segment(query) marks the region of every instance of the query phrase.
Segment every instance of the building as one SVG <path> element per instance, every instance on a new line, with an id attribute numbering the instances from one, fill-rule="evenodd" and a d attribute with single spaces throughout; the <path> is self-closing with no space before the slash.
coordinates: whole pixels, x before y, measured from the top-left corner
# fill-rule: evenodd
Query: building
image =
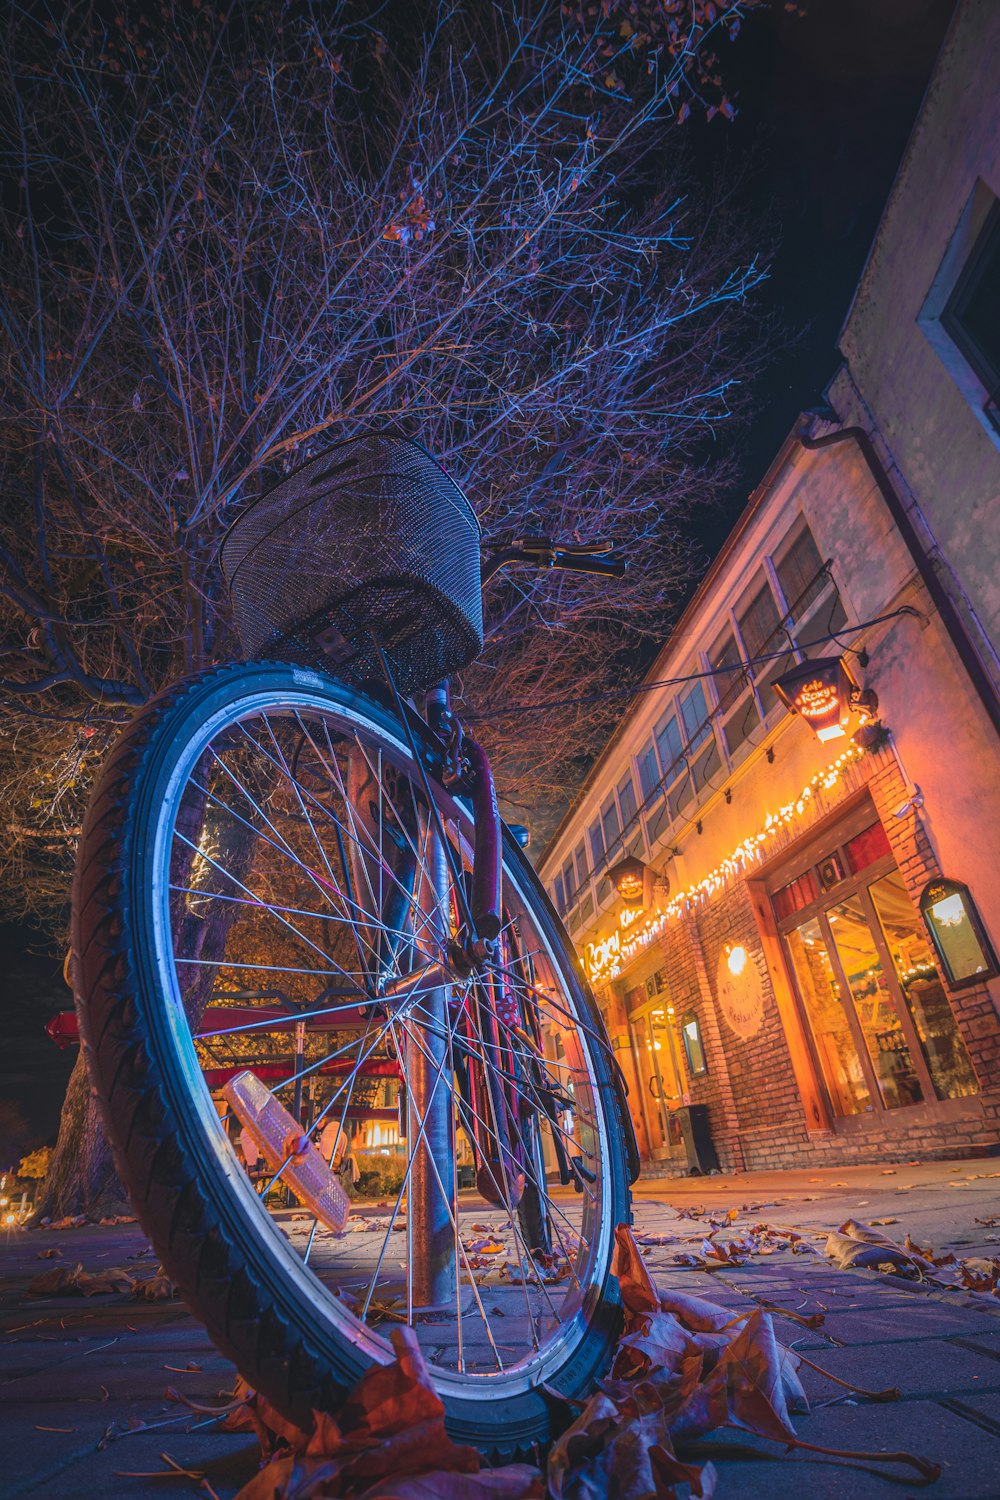
<path id="1" fill-rule="evenodd" d="M 1000 54 L 1000 7 L 974 0 L 958 9 L 841 338 L 845 364 L 827 391 L 829 406 L 793 430 L 653 665 L 647 679 L 545 852 L 540 871 L 594 986 L 627 1082 L 642 1156 L 686 1168 L 684 1107 L 704 1105 L 720 1165 L 732 1169 L 1000 1151 L 1000 706 L 996 649 L 1000 636 L 1000 115 L 994 58 Z M 800 683 L 826 693 L 833 678 L 817 661 L 839 661 L 845 671 L 825 740 L 777 694 L 775 681 L 801 665 Z"/>
<path id="2" fill-rule="evenodd" d="M 1000 463 L 1000 123 L 1000 7 L 992 0 L 966 0 L 956 10 L 840 337 L 844 365 L 828 394 L 841 423 L 859 423 L 869 432 L 994 687 L 1000 684 Z"/>

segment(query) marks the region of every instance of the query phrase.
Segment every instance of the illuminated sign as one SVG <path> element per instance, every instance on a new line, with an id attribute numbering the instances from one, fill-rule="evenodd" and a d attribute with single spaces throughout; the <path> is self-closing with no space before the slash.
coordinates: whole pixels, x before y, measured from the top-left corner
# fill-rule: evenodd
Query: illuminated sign
<path id="1" fill-rule="evenodd" d="M 626 906 L 619 913 L 618 917 L 619 927 L 624 930 L 631 926 L 640 918 L 645 914 L 643 908 L 639 907 Z"/>
<path id="2" fill-rule="evenodd" d="M 606 969 L 616 969 L 621 946 L 619 932 L 613 932 L 609 937 L 597 942 L 588 943 L 585 948 L 585 966 L 589 977 L 594 981 Z"/>
<path id="3" fill-rule="evenodd" d="M 920 898 L 920 912 L 949 982 L 954 987 L 979 983 L 996 976 L 998 969 L 996 956 L 967 886 L 959 882 L 946 879 L 936 879 L 927 884 Z"/>
<path id="4" fill-rule="evenodd" d="M 609 870 L 609 878 L 620 896 L 629 904 L 641 904 L 644 892 L 645 865 L 637 856 L 628 855 Z"/>
<path id="5" fill-rule="evenodd" d="M 774 684 L 775 691 L 787 708 L 803 717 L 822 742 L 844 736 L 858 690 L 841 657 L 819 659 L 801 664 L 781 676 Z"/>

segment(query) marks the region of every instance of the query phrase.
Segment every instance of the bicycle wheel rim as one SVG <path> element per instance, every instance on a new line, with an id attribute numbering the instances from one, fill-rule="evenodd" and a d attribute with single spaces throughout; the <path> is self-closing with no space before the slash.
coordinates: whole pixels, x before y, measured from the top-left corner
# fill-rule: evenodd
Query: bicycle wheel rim
<path id="1" fill-rule="evenodd" d="M 161 992 L 164 1003 L 150 1007 L 151 1045 L 176 1061 L 168 1071 L 172 1110 L 193 1149 L 205 1154 L 204 1169 L 216 1206 L 253 1261 L 254 1237 L 246 1232 L 266 1212 L 253 1195 L 239 1165 L 218 1139 L 219 1117 L 209 1093 L 188 1024 L 174 960 L 169 883 L 169 849 L 184 791 L 194 767 L 215 735 L 231 727 L 236 717 L 297 709 L 302 713 L 325 712 L 357 733 L 381 737 L 383 748 L 399 765 L 412 767 L 412 758 L 402 729 L 371 704 L 359 708 L 356 694 L 334 699 L 322 679 L 296 672 L 293 678 L 316 686 L 276 687 L 235 697 L 203 720 L 181 749 L 174 748 L 172 763 L 146 787 L 147 800 L 155 804 L 153 845 L 137 897 L 137 910 L 144 901 L 154 931 L 151 959 L 155 973 L 146 976 L 146 985 Z M 503 1370 L 449 1369 L 440 1361 L 430 1361 L 434 1380 L 442 1395 L 487 1400 L 537 1387 L 570 1359 L 584 1337 L 595 1299 L 607 1279 L 613 1225 L 612 1192 L 600 1193 L 585 1237 L 589 1255 L 578 1264 L 579 1295 L 567 1305 L 571 1313 L 538 1350 L 505 1364 Z M 385 1362 L 390 1356 L 388 1340 L 337 1305 L 280 1235 L 272 1234 L 267 1251 L 271 1271 L 278 1264 L 284 1274 L 289 1318 L 301 1322 L 301 1310 L 311 1302 L 324 1314 L 308 1331 L 314 1342 L 328 1336 L 353 1346 L 362 1362 Z M 578 982 L 569 970 L 569 959 L 532 915 L 533 941 L 543 945 L 540 960 L 558 978 L 564 1003 L 571 1009 Z M 612 1149 L 600 1094 L 606 1083 L 589 1039 L 582 1049 L 594 1102 L 592 1117 L 600 1161 L 609 1161 Z M 526 915 L 536 911 L 538 898 L 526 873 L 509 857 L 504 866 L 508 900 L 520 902 Z M 468 833 L 468 812 L 436 787 L 445 808 Z M 317 686 L 323 701 L 317 710 Z"/>

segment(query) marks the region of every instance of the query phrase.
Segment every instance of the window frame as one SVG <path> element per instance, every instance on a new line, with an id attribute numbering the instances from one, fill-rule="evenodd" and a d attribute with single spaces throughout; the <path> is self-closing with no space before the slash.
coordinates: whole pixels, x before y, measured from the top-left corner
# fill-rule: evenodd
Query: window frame
<path id="1" fill-rule="evenodd" d="M 977 288 L 993 262 L 1000 274 L 1000 200 L 995 200 L 975 237 L 958 277 L 939 316 L 939 323 L 986 392 L 984 411 L 996 430 L 1000 431 L 1000 368 L 995 368 L 988 354 L 977 342 L 975 334 L 963 320 L 963 304 Z"/>

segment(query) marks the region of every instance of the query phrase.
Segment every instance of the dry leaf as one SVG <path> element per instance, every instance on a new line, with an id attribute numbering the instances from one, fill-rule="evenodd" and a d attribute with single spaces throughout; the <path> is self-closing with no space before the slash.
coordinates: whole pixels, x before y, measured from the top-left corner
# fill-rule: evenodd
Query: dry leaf
<path id="1" fill-rule="evenodd" d="M 177 1287 L 161 1268 L 153 1277 L 140 1280 L 135 1282 L 132 1289 L 132 1295 L 137 1298 L 152 1301 L 169 1299 L 177 1295 Z"/>
<path id="2" fill-rule="evenodd" d="M 111 1269 L 97 1273 L 86 1273 L 80 1262 L 73 1268 L 57 1267 L 34 1278 L 29 1284 L 27 1291 L 28 1296 L 83 1296 L 87 1297 L 131 1291 L 134 1281 L 126 1271 Z"/>
<path id="3" fill-rule="evenodd" d="M 619 1280 L 623 1305 L 630 1314 L 645 1314 L 655 1312 L 661 1308 L 659 1295 L 650 1277 L 631 1229 L 624 1225 L 618 1225 L 615 1231 L 615 1247 L 611 1271 Z"/>

